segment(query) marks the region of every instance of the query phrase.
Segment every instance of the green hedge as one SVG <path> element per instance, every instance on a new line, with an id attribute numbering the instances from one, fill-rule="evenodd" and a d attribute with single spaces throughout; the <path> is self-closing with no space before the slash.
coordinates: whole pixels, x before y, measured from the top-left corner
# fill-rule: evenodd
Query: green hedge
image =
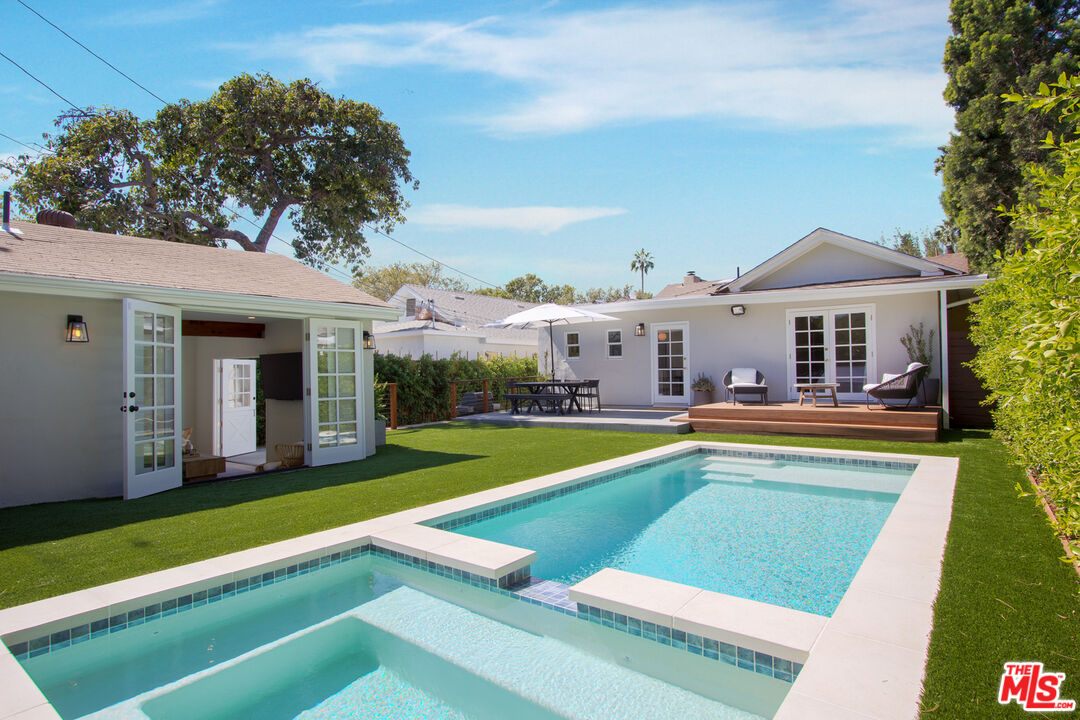
<path id="1" fill-rule="evenodd" d="M 375 354 L 376 400 L 380 414 L 385 418 L 389 414 L 387 392 L 378 390 L 378 383 L 397 383 L 398 423 L 404 425 L 450 419 L 450 382 L 456 380 L 469 380 L 483 378 L 529 377 L 537 375 L 537 358 L 500 358 L 467 360 L 457 356 L 436 360 L 428 354 L 417 360 L 399 356 Z M 497 403 L 505 390 L 505 381 L 493 381 L 488 384 L 494 399 Z M 457 385 L 457 396 L 459 401 L 464 392 L 481 391 L 481 382 Z"/>
<path id="2" fill-rule="evenodd" d="M 1048 137 L 1045 144 L 1053 156 L 1049 165 L 1029 168 L 1039 190 L 1037 203 L 1016 208 L 1009 214 L 1032 241 L 1026 251 L 1002 258 L 999 275 L 979 289 L 982 302 L 975 304 L 972 336 L 980 351 L 971 365 L 992 393 L 996 431 L 1008 447 L 1039 480 L 1040 493 L 1055 506 L 1058 519 L 1055 529 L 1080 552 L 1080 140 Z M 1080 79 L 1062 77 L 1053 88 L 1043 85 L 1038 98 L 1010 98 L 1044 112 L 1058 112 L 1073 125 L 1080 117 Z"/>

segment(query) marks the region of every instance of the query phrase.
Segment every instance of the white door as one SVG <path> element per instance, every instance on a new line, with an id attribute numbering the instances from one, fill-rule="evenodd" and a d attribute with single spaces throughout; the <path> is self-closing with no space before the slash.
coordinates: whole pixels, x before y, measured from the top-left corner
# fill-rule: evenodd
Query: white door
<path id="1" fill-rule="evenodd" d="M 815 382 L 836 383 L 838 398 L 850 401 L 863 399 L 862 387 L 875 373 L 875 360 L 873 327 L 874 315 L 873 305 L 843 308 L 816 310 L 795 310 L 787 312 L 788 356 L 788 399 L 797 398 L 794 384 Z"/>
<path id="2" fill-rule="evenodd" d="M 653 383 L 652 398 L 655 405 L 678 405 L 689 404 L 691 396 L 688 361 L 688 322 L 660 323 L 651 325 L 653 363 L 652 376 Z"/>
<path id="3" fill-rule="evenodd" d="M 227 457 L 254 452 L 256 445 L 255 360 L 222 359 L 219 364 L 217 397 L 219 425 L 218 454 Z"/>
<path id="4" fill-rule="evenodd" d="M 305 371 L 308 401 L 305 412 L 309 427 L 306 458 L 307 465 L 315 466 L 361 459 L 366 456 L 364 413 L 360 383 L 363 352 L 361 345 L 362 327 L 357 321 L 308 319 Z"/>
<path id="5" fill-rule="evenodd" d="M 182 465 L 179 403 L 181 395 L 181 362 L 180 309 L 126 298 L 123 305 L 124 449 L 124 499 L 132 499 L 182 486 Z"/>

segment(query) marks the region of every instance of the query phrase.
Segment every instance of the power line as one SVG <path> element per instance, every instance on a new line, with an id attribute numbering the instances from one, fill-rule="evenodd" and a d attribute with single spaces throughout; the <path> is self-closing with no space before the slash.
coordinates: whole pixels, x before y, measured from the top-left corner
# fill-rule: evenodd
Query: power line
<path id="1" fill-rule="evenodd" d="M 88 47 L 51 21 L 35 9 L 22 0 L 16 0 L 20 4 L 33 13 L 41 19 L 97 59 L 152 96 L 164 104 L 168 104 L 168 102 L 152 91 L 147 88 L 104 58 L 96 53 Z"/>
<path id="2" fill-rule="evenodd" d="M 125 73 L 103 57 L 96 53 L 22 0 L 17 0 L 21 5 L 90 54 L 139 88 L 165 105 L 170 103 Z M 451 271 L 494 289 L 498 286 L 447 264 L 395 238 L 373 226 L 368 226 L 371 231 L 388 239 L 395 243 L 430 260 Z M 6 55 L 0 52 L 0 56 L 7 60 L 80 113 L 89 116 L 87 112 L 73 103 Z M 257 228 L 261 229 L 255 222 L 229 209 L 235 217 L 240 217 Z M 350 282 L 353 278 L 331 266 L 326 266 L 338 272 L 340 277 L 347 277 Z M 198 191 L 198 186 L 181 174 L 182 179 Z M 271 233 L 271 237 L 293 248 L 290 243 Z"/>
<path id="3" fill-rule="evenodd" d="M 32 79 L 67 104 L 78 111 L 85 116 L 90 115 L 80 107 L 69 100 L 51 87 L 46 83 L 31 73 L 24 67 L 2 52 L 0 52 L 0 57 L 2 57 Z"/>
<path id="4" fill-rule="evenodd" d="M 46 149 L 38 149 L 7 134 L 0 132 L 0 136 L 25 148 L 40 155 L 46 152 L 52 153 Z"/>

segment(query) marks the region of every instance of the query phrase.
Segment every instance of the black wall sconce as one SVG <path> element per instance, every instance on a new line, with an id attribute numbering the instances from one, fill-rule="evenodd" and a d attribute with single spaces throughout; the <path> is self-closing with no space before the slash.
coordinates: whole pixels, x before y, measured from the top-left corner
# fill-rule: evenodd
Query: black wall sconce
<path id="1" fill-rule="evenodd" d="M 374 337 L 370 331 L 364 330 L 362 337 L 362 345 L 363 349 L 368 350 L 373 350 L 376 348 L 375 341 Z"/>
<path id="2" fill-rule="evenodd" d="M 731 314 L 736 317 L 745 315 L 746 311 L 745 306 L 741 305 L 731 305 L 730 308 Z"/>
<path id="3" fill-rule="evenodd" d="M 84 343 L 89 342 L 89 337 L 86 323 L 81 315 L 68 315 L 67 319 L 66 342 L 79 343 Z"/>
<path id="4" fill-rule="evenodd" d="M 644 337 L 646 334 L 645 323 L 637 323 L 634 332 L 635 336 L 640 337 Z"/>

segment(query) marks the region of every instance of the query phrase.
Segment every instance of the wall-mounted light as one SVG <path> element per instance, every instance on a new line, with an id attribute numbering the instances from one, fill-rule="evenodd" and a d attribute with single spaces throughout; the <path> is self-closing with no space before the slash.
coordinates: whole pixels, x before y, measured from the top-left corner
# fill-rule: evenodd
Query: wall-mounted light
<path id="1" fill-rule="evenodd" d="M 370 331 L 364 330 L 362 338 L 362 345 L 363 349 L 368 350 L 373 350 L 376 348 L 374 336 Z"/>
<path id="2" fill-rule="evenodd" d="M 68 315 L 67 319 L 66 342 L 82 343 L 89 342 L 89 337 L 86 323 L 81 315 Z"/>
<path id="3" fill-rule="evenodd" d="M 745 306 L 741 305 L 731 305 L 730 308 L 731 314 L 734 316 L 740 316 L 745 315 L 746 311 Z"/>
<path id="4" fill-rule="evenodd" d="M 646 333 L 645 323 L 637 323 L 635 327 L 635 331 L 634 332 L 635 336 L 640 337 L 645 337 Z"/>

